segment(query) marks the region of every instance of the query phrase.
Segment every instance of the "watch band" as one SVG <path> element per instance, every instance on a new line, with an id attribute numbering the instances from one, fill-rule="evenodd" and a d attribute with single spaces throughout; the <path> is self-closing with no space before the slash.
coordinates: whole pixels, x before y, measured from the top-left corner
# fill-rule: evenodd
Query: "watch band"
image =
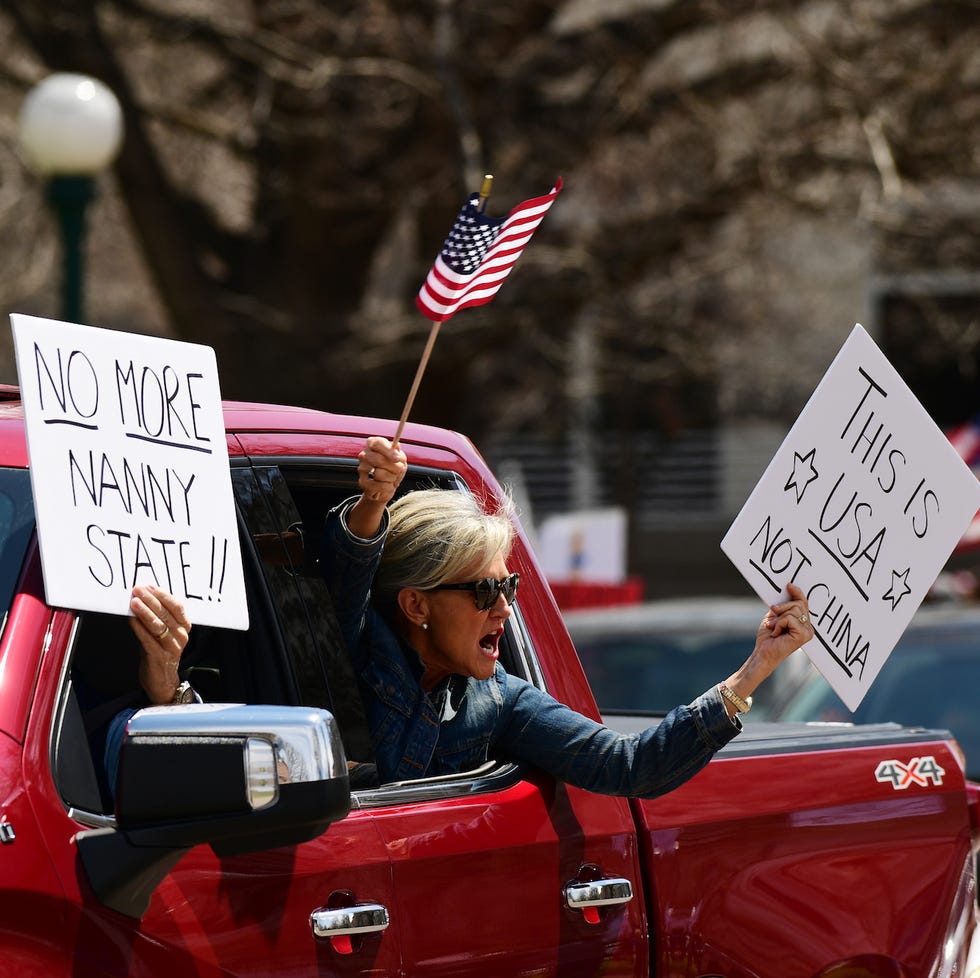
<path id="1" fill-rule="evenodd" d="M 734 705 L 738 714 L 744 714 L 750 711 L 753 701 L 751 695 L 745 700 L 723 683 L 719 685 L 719 690 L 722 696 Z"/>

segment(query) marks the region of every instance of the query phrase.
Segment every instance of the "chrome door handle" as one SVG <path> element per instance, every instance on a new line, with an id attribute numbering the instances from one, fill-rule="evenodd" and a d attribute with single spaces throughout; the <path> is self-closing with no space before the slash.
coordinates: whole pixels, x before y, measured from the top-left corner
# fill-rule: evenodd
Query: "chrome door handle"
<path id="1" fill-rule="evenodd" d="M 592 881 L 570 883 L 563 889 L 567 906 L 571 909 L 581 910 L 587 922 L 595 924 L 599 922 L 598 908 L 628 903 L 633 897 L 632 884 L 627 878 L 611 878 Z"/>
<path id="2" fill-rule="evenodd" d="M 314 911 L 310 917 L 312 930 L 315 937 L 329 939 L 340 937 L 358 936 L 383 931 L 388 928 L 390 922 L 388 911 L 382 904 L 361 904 L 356 906 L 333 909 L 322 908 Z"/>

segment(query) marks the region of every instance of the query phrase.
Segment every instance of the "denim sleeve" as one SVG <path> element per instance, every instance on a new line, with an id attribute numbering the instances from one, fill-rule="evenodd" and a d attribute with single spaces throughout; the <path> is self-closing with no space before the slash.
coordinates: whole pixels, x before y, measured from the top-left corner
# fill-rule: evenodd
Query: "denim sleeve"
<path id="1" fill-rule="evenodd" d="M 386 511 L 378 534 L 372 540 L 365 540 L 353 535 L 347 527 L 346 515 L 357 497 L 352 497 L 331 510 L 327 517 L 321 547 L 320 564 L 322 575 L 332 600 L 340 629 L 352 656 L 356 655 L 370 600 L 371 585 L 380 561 L 388 525 L 388 515 Z"/>
<path id="2" fill-rule="evenodd" d="M 108 724 L 105 740 L 103 756 L 104 767 L 107 783 L 111 796 L 115 797 L 116 785 L 121 749 L 127 726 L 131 718 L 138 712 L 138 708 L 127 708 L 118 712 Z M 197 704 L 203 702 L 200 695 L 194 690 L 194 700 Z"/>
<path id="3" fill-rule="evenodd" d="M 137 711 L 133 709 L 124 709 L 115 715 L 108 725 L 104 749 L 104 766 L 109 790 L 114 798 L 121 747 L 128 722 Z"/>
<path id="4" fill-rule="evenodd" d="M 717 751 L 741 731 L 741 722 L 731 720 L 716 686 L 688 705 L 675 708 L 660 722 L 639 734 L 620 734 L 585 717 L 527 683 L 508 676 L 506 701 L 512 705 L 502 716 L 495 744 L 515 759 L 532 763 L 559 780 L 601 794 L 653 799 L 676 788 L 699 772 Z"/>

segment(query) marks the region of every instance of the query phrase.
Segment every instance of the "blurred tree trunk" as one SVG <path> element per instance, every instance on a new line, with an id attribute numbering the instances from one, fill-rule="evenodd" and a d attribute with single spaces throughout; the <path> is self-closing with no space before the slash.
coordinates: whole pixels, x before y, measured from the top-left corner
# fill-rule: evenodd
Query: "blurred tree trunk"
<path id="1" fill-rule="evenodd" d="M 412 418 L 449 424 L 475 434 L 533 426 L 561 430 L 578 411 L 567 377 L 576 355 L 571 325 L 587 314 L 596 343 L 596 421 L 671 432 L 713 423 L 719 412 L 792 416 L 812 386 L 771 363 L 825 365 L 846 329 L 867 263 L 900 268 L 934 264 L 976 268 L 980 35 L 976 3 L 969 0 L 824 2 L 661 0 L 502 3 L 280 0 L 36 0 L 10 5 L 17 36 L 48 69 L 88 72 L 108 82 L 123 103 L 128 137 L 114 173 L 174 335 L 216 347 L 226 396 L 298 401 L 336 410 L 398 415 L 428 331 L 411 300 L 462 202 L 483 170 L 497 176 L 490 211 L 499 214 L 564 175 L 567 187 L 512 277 L 491 306 L 464 312 L 444 329 Z M 957 353 L 976 361 L 979 340 Z"/>

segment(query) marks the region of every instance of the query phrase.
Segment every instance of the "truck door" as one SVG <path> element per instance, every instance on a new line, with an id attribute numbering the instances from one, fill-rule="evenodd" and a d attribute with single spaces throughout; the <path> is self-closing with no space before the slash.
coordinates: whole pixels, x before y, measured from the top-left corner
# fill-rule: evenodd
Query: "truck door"
<path id="1" fill-rule="evenodd" d="M 630 975 L 645 973 L 646 952 L 643 916 L 639 901 L 588 912 L 567 906 L 566 890 L 594 878 L 625 877 L 639 883 L 633 841 L 617 815 L 600 809 L 620 806 L 618 800 L 575 797 L 545 778 L 499 765 L 482 774 L 475 771 L 446 783 L 384 788 L 368 799 L 393 862 L 395 904 L 407 972 L 416 976 L 458 973 L 489 978 L 505 974 L 570 976 L 603 974 Z"/>
<path id="2" fill-rule="evenodd" d="M 647 974 L 645 921 L 633 825 L 627 802 L 565 788 L 536 772 L 492 761 L 485 768 L 456 776 L 384 785 L 368 784 L 353 791 L 354 809 L 372 821 L 391 862 L 393 884 L 392 923 L 397 922 L 404 972 L 413 976 L 460 974 L 498 978 L 502 974 L 575 975 Z M 280 531 L 292 544 L 296 562 L 291 571 L 307 603 L 306 613 L 322 645 L 331 643 L 330 599 L 315 569 L 316 535 L 328 508 L 357 490 L 354 458 L 316 465 L 311 461 L 268 465 L 253 458 L 253 470 Z M 503 652 L 508 668 L 543 684 L 534 662 L 535 653 L 518 599 Z M 591 881 L 630 880 L 635 898 L 600 908 L 570 908 L 569 896 Z M 331 682 L 333 704 L 358 696 L 340 651 L 321 648 L 320 658 L 339 673 Z M 513 555 L 533 608 L 540 584 L 531 556 L 520 545 Z M 458 475 L 427 466 L 410 474 L 406 481 L 462 489 Z M 351 753 L 371 747 L 351 731 Z M 358 723 L 359 710 L 347 702 L 348 721 Z M 295 552 L 297 530 L 303 538 L 304 557 Z M 264 568 L 273 579 L 279 572 L 268 561 Z M 421 450 L 412 447 L 410 457 L 418 458 Z"/>
<path id="3" fill-rule="evenodd" d="M 371 813 L 355 811 L 311 842 L 221 858 L 206 844 L 189 850 L 155 888 L 141 919 L 107 908 L 92 894 L 73 839 L 79 832 L 111 825 L 113 808 L 92 743 L 111 712 L 138 694 L 137 646 L 124 617 L 46 610 L 37 573 L 34 600 L 24 602 L 28 612 L 50 618 L 48 627 L 11 621 L 5 636 L 32 635 L 41 665 L 25 737 L 22 778 L 41 833 L 64 890 L 64 899 L 47 908 L 45 940 L 63 948 L 76 976 L 267 976 L 271 974 L 401 975 L 402 969 L 398 921 L 387 913 L 396 903 L 388 853 Z M 300 704 L 322 695 L 323 679 L 316 680 L 316 662 L 307 662 L 299 676 L 288 666 L 307 627 L 300 619 L 291 633 L 280 636 L 265 579 L 256 571 L 253 553 L 246 560 L 251 626 L 248 633 L 196 627 L 184 656 L 191 680 L 208 701 Z M 275 597 L 287 610 L 302 609 L 298 596 L 281 591 Z M 173 784 L 175 793 L 195 792 L 194 782 Z M 265 504 L 260 493 L 252 493 L 259 511 Z M 16 887 L 16 881 L 6 879 L 0 887 Z"/>

